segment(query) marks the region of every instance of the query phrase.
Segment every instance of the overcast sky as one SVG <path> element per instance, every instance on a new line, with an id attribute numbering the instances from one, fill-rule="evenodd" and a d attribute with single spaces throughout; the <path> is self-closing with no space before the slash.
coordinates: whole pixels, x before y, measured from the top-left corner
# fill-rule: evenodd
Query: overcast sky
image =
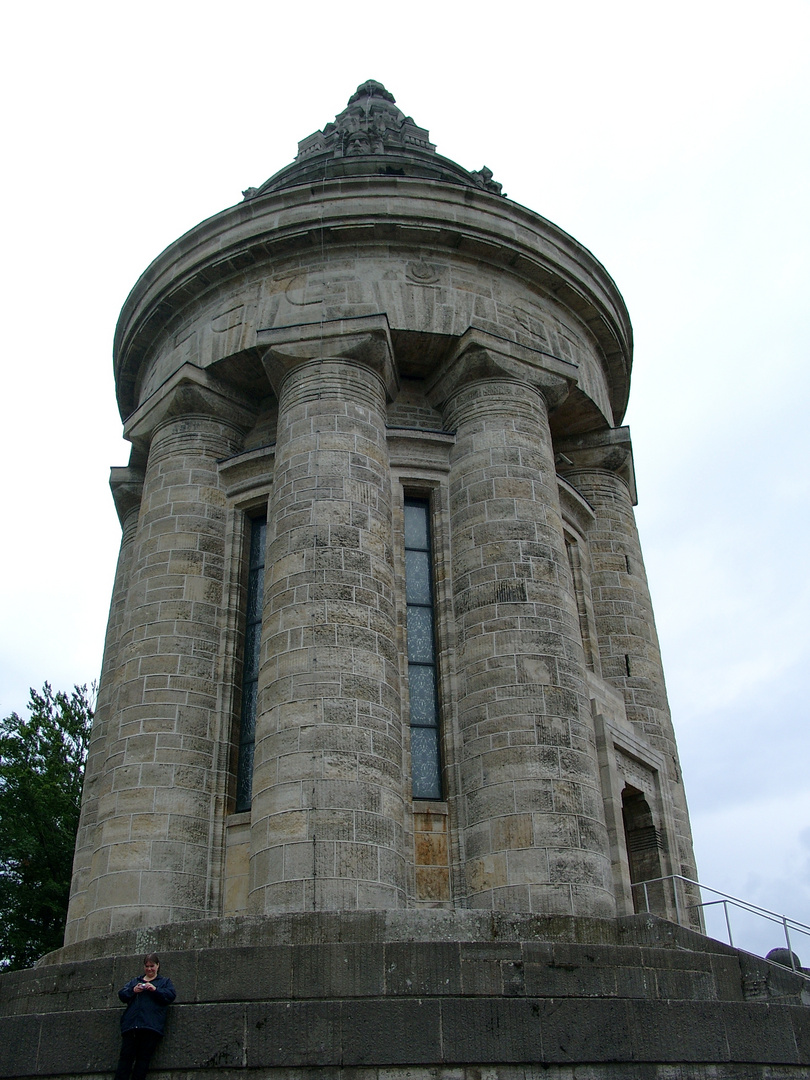
<path id="1" fill-rule="evenodd" d="M 593 251 L 618 283 L 633 319 L 636 347 L 630 409 L 639 492 L 638 516 L 692 816 L 700 878 L 709 885 L 810 923 L 810 726 L 808 715 L 808 423 L 810 92 L 810 9 L 807 2 L 555 3 L 369 5 L 175 2 L 57 3 L 7 6 L 3 22 L 4 167 L 0 175 L 3 211 L 3 327 L 0 714 L 24 710 L 30 685 L 63 688 L 97 679 L 120 532 L 107 485 L 108 469 L 129 459 L 114 398 L 110 348 L 118 312 L 139 275 L 167 244 L 293 159 L 299 140 L 334 119 L 358 84 L 369 77 L 382 81 L 443 153 L 471 170 L 487 164 L 510 197 L 557 223 Z M 776 929 L 742 942 L 764 950 L 781 943 Z M 810 963 L 810 939 L 795 943 L 804 963 Z"/>

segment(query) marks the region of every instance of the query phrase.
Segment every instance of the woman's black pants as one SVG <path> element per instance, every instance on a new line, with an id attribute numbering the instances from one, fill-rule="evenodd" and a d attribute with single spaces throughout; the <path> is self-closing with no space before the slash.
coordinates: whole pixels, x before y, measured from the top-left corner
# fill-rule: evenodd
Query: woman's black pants
<path id="1" fill-rule="evenodd" d="M 160 1033 L 147 1029 L 133 1029 L 122 1034 L 122 1045 L 115 1080 L 142 1080 L 146 1076 L 149 1063 L 161 1037 Z"/>

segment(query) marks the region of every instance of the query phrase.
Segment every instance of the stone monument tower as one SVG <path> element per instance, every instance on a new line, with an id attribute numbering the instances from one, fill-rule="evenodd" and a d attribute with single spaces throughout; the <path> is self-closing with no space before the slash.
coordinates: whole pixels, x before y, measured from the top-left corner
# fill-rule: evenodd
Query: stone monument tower
<path id="1" fill-rule="evenodd" d="M 687 809 L 633 507 L 635 488 L 630 435 L 622 423 L 629 390 L 633 333 L 615 283 L 589 251 L 550 222 L 506 198 L 487 167 L 472 173 L 445 158 L 379 82 L 363 83 L 334 122 L 300 142 L 296 161 L 167 248 L 143 274 L 123 308 L 115 340 L 115 379 L 131 462 L 111 475 L 123 532 L 86 779 L 65 948 L 47 959 L 54 971 L 81 970 L 97 989 L 95 1022 L 106 1022 L 119 956 L 155 947 L 168 954 L 181 999 L 161 1067 L 203 1079 L 220 1071 L 367 1068 L 500 1067 L 502 1077 L 555 1064 L 554 1076 L 629 1077 L 667 1061 L 772 1063 L 773 1050 L 738 1050 L 725 1007 L 753 977 L 736 951 L 705 939 L 695 898 L 671 876 L 696 877 Z M 785 1046 L 796 1015 L 797 976 L 764 974 L 762 994 L 779 997 Z M 48 1057 L 48 1011 L 41 1010 L 33 1075 L 59 1072 Z M 105 1066 L 98 1057 L 71 1060 L 71 1074 L 93 1075 Z M 794 1036 L 782 1074 L 800 1076 L 802 1056 Z"/>
<path id="2" fill-rule="evenodd" d="M 629 317 L 613 281 L 588 251 L 548 222 L 506 199 L 487 168 L 472 174 L 436 154 L 427 132 L 403 115 L 382 85 L 369 80 L 333 123 L 300 143 L 297 159 L 242 202 L 181 237 L 146 272 L 125 304 L 115 342 L 115 373 L 132 461 L 111 478 L 124 529 L 86 786 L 67 943 L 134 927 L 245 913 L 435 907 L 607 917 L 634 911 L 634 880 L 695 873 L 687 812 L 633 509 L 635 497 L 629 432 L 620 426 L 628 395 L 632 345 Z M 658 914 L 675 917 L 675 894 L 657 885 L 653 903 Z"/>

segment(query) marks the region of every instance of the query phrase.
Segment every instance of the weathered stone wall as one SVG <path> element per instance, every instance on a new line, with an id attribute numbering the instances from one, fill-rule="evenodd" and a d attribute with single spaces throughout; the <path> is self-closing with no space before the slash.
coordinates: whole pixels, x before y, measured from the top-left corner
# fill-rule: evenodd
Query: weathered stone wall
<path id="1" fill-rule="evenodd" d="M 384 373 L 392 371 L 388 342 L 362 333 L 356 339 L 348 333 L 322 347 L 359 356 L 313 358 L 323 343 L 319 334 L 293 344 L 276 339 L 267 359 L 279 387 L 279 420 L 270 521 L 252 813 L 250 911 L 375 908 L 403 906 L 405 885 L 403 823 L 406 792 L 402 770 L 402 728 L 396 631 L 390 470 L 385 435 L 386 380 L 362 359 L 381 350 Z"/>
<path id="2" fill-rule="evenodd" d="M 567 442 L 565 452 L 573 463 L 565 468 L 565 476 L 588 501 L 596 513 L 587 535 L 591 560 L 591 589 L 603 675 L 623 696 L 627 716 L 651 747 L 660 752 L 674 815 L 674 835 L 666 838 L 671 842 L 672 871 L 694 880 L 697 876 L 687 805 L 666 688 L 652 605 L 633 508 L 633 494 L 630 487 L 629 439 L 625 428 L 624 441 L 590 436 Z"/>
<path id="3" fill-rule="evenodd" d="M 106 773 L 112 735 L 118 713 L 118 695 L 122 674 L 119 655 L 120 640 L 126 615 L 131 567 L 139 514 L 143 478 L 142 474 L 127 478 L 129 491 L 124 503 L 122 518 L 122 536 L 105 643 L 100 685 L 85 770 L 81 815 L 76 841 L 70 904 L 67 922 L 66 944 L 85 936 L 84 925 L 88 914 L 87 891 L 97 836 L 100 786 Z"/>
<path id="4" fill-rule="evenodd" d="M 458 635 L 459 706 L 461 791 L 466 810 L 465 863 L 468 903 L 496 909 L 608 915 L 615 911 L 610 885 L 604 814 L 597 776 L 595 742 L 584 682 L 582 650 L 559 509 L 552 448 L 543 393 L 514 378 L 489 378 L 462 385 L 445 406 L 445 423 L 456 432 L 450 476 L 453 593 Z"/>
<path id="5" fill-rule="evenodd" d="M 628 691 L 615 671 L 614 634 L 596 600 L 607 589 L 598 510 L 579 499 L 588 526 L 563 526 L 556 471 L 563 442 L 615 429 L 627 401 L 632 337 L 625 307 L 610 277 L 588 251 L 552 224 L 499 196 L 490 176 L 423 162 L 413 175 L 357 174 L 356 162 L 320 185 L 274 183 L 188 233 L 156 260 L 130 294 L 118 325 L 115 359 L 118 396 L 127 434 L 146 470 L 128 577 L 117 584 L 79 847 L 67 941 L 91 938 L 122 926 L 246 912 L 437 905 L 604 916 L 627 908 L 627 861 L 616 821 L 617 742 L 604 736 L 593 712 L 594 678 Z M 434 813 L 411 798 L 404 584 L 396 516 L 404 494 L 427 497 L 441 550 L 434 553 L 443 795 Z M 249 816 L 233 814 L 245 590 L 246 515 L 266 512 L 268 525 L 252 805 Z M 679 803 L 677 839 L 664 811 L 669 794 L 654 809 L 680 869 L 690 865 L 684 802 Z M 631 718 L 653 757 L 664 750 L 658 704 Z M 654 640 L 651 610 L 637 594 L 638 617 Z M 627 709 L 642 707 L 643 686 L 626 693 Z M 649 760 L 657 792 L 659 761 Z"/>
<path id="6" fill-rule="evenodd" d="M 35 970 L 0 977 L 0 1077 L 88 1080 L 111 1070 L 118 1047 L 116 991 L 154 948 L 180 991 L 154 1070 L 179 1080 L 241 1074 L 284 1080 L 506 1080 L 794 1080 L 810 1075 L 810 994 L 803 978 L 677 926 L 700 919 L 668 885 L 649 889 L 650 906 L 673 922 L 628 915 L 653 873 L 695 874 L 686 806 L 635 521 L 632 455 L 623 422 L 632 356 L 630 319 L 614 283 L 590 252 L 549 222 L 502 197 L 489 169 L 470 172 L 443 158 L 382 85 L 369 80 L 328 127 L 302 141 L 296 162 L 172 244 L 137 282 L 121 313 L 115 341 L 116 389 L 133 460 L 112 477 L 124 528 L 78 838 L 67 944 Z M 255 732 L 252 807 L 235 813 L 248 595 L 258 611 L 258 559 L 248 588 L 250 516 L 267 517 Z M 427 762 L 442 798 L 412 798 L 409 621 L 418 606 L 430 673 L 438 687 L 440 754 Z M 404 523 L 407 498 L 418 499 L 432 538 L 407 549 L 421 558 L 420 599 L 407 606 Z"/>
<path id="7" fill-rule="evenodd" d="M 132 932 L 104 942 L 105 958 L 65 962 L 0 978 L 0 1077 L 17 1078 L 48 1076 L 86 1080 L 110 1072 L 117 1054 L 119 1005 L 115 992 L 140 967 L 136 947 L 159 948 L 163 969 L 179 991 L 154 1066 L 154 1075 L 199 1080 L 248 1073 L 255 1077 L 345 1077 L 347 1068 L 368 1077 L 478 1077 L 482 1073 L 505 1080 L 534 1075 L 596 1080 L 685 1080 L 768 1080 L 807 1077 L 810 1064 L 810 1014 L 807 982 L 793 973 L 655 919 L 600 920 L 503 916 L 479 913 L 372 912 L 206 922 L 158 929 L 148 937 Z"/>
<path id="8" fill-rule="evenodd" d="M 179 387 L 162 398 L 162 415 L 152 431 L 137 532 L 133 541 L 126 604 L 117 650 L 117 667 L 107 676 L 116 689 L 116 711 L 108 720 L 103 774 L 98 781 L 98 812 L 81 937 L 94 936 L 128 925 L 148 925 L 173 919 L 198 917 L 209 911 L 211 824 L 216 789 L 218 701 L 225 507 L 217 476 L 217 460 L 233 452 L 243 435 L 231 416 L 211 415 L 216 403 L 211 398 L 206 416 L 204 396 Z M 80 929 L 71 925 L 69 937 Z"/>
<path id="9" fill-rule="evenodd" d="M 127 415 L 188 361 L 204 369 L 254 348 L 259 330 L 383 314 L 388 318 L 397 352 L 424 377 L 437 353 L 472 326 L 576 365 L 581 400 L 590 402 L 590 426 L 615 422 L 626 406 L 631 345 L 630 323 L 615 284 L 589 252 L 561 230 L 512 202 L 448 185 L 402 178 L 332 181 L 325 206 L 318 191 L 302 188 L 274 193 L 208 219 L 158 258 L 133 291 L 122 313 L 116 341 L 117 384 L 122 415 Z M 156 303 L 161 304 L 161 318 L 149 319 Z"/>

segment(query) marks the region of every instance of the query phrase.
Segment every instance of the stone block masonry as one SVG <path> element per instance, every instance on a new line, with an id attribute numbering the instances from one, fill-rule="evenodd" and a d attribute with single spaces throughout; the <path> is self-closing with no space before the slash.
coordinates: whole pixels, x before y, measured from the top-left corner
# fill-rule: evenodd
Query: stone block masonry
<path id="1" fill-rule="evenodd" d="M 482 1074 L 505 1079 L 554 1076 L 568 1080 L 677 1080 L 796 1080 L 807 1076 L 810 1020 L 805 979 L 649 916 L 605 920 L 433 912 L 291 915 L 161 928 L 151 936 L 179 993 L 154 1065 L 155 1075 L 197 1080 L 230 1075 L 271 1076 L 294 1080 L 302 1074 L 334 1079 L 359 1070 L 364 1077 L 442 1077 L 471 1080 Z M 138 965 L 135 932 L 106 940 L 109 957 L 66 962 L 3 977 L 0 981 L 0 1077 L 22 1079 L 44 1076 L 88 1080 L 109 1073 L 118 1045 L 116 989 Z"/>
<path id="2" fill-rule="evenodd" d="M 115 482 L 127 529 L 113 601 L 66 940 L 76 943 L 126 927 L 244 913 L 441 907 L 605 916 L 632 909 L 637 874 L 621 825 L 623 799 L 629 791 L 660 842 L 660 872 L 693 872 L 688 818 L 632 510 L 632 468 L 619 426 L 628 395 L 633 338 L 624 304 L 609 276 L 586 249 L 545 220 L 503 198 L 489 171 L 467 172 L 406 135 L 410 124 L 383 89 L 369 82 L 334 131 L 303 142 L 297 163 L 166 250 L 144 274 L 122 312 L 115 343 L 116 390 L 134 457 Z M 429 634 L 437 664 L 421 677 L 437 723 L 429 741 L 441 851 L 413 797 L 409 647 L 402 506 L 420 500 L 434 537 Z M 250 521 L 267 521 L 260 611 L 251 613 L 256 675 L 244 693 Z M 365 156 L 353 134 L 372 119 L 382 143 Z M 658 889 L 655 910 L 678 917 L 672 896 Z M 604 732 L 634 729 L 632 754 Z"/>
<path id="3" fill-rule="evenodd" d="M 445 424 L 456 431 L 450 476 L 454 603 L 459 629 L 460 723 L 463 756 L 460 765 L 466 810 L 467 889 L 471 904 L 495 909 L 569 913 L 614 914 L 604 816 L 598 782 L 595 743 L 584 683 L 582 650 L 574 597 L 570 583 L 545 399 L 542 393 L 513 378 L 487 378 L 462 387 L 445 406 Z"/>
<path id="4" fill-rule="evenodd" d="M 117 1047 L 117 991 L 145 951 L 157 949 L 180 994 L 155 1062 L 156 1074 L 186 1080 L 248 1074 L 260 1080 L 760 1080 L 810 1076 L 807 981 L 704 938 L 698 898 L 653 880 L 696 875 L 688 812 L 633 506 L 637 500 L 629 433 L 624 426 L 633 349 L 629 315 L 613 280 L 587 249 L 544 218 L 505 198 L 488 167 L 470 171 L 445 158 L 379 82 L 366 81 L 332 123 L 300 142 L 296 161 L 167 248 L 138 280 L 121 313 L 114 345 L 116 392 L 132 459 L 111 476 L 123 532 L 86 777 L 65 946 L 36 969 L 0 978 L 0 1076 L 88 1079 L 110 1071 Z"/>
<path id="5" fill-rule="evenodd" d="M 380 326 L 364 334 L 367 324 L 359 319 L 361 332 L 324 345 L 320 333 L 290 343 L 275 333 L 267 362 L 280 396 L 264 615 L 264 636 L 257 729 L 251 840 L 251 911 L 404 907 L 405 875 L 401 702 L 396 627 L 390 472 L 385 432 L 386 376 L 393 371 L 387 336 Z M 321 348 L 347 355 L 316 357 Z M 382 373 L 374 370 L 374 361 L 381 357 Z"/>

